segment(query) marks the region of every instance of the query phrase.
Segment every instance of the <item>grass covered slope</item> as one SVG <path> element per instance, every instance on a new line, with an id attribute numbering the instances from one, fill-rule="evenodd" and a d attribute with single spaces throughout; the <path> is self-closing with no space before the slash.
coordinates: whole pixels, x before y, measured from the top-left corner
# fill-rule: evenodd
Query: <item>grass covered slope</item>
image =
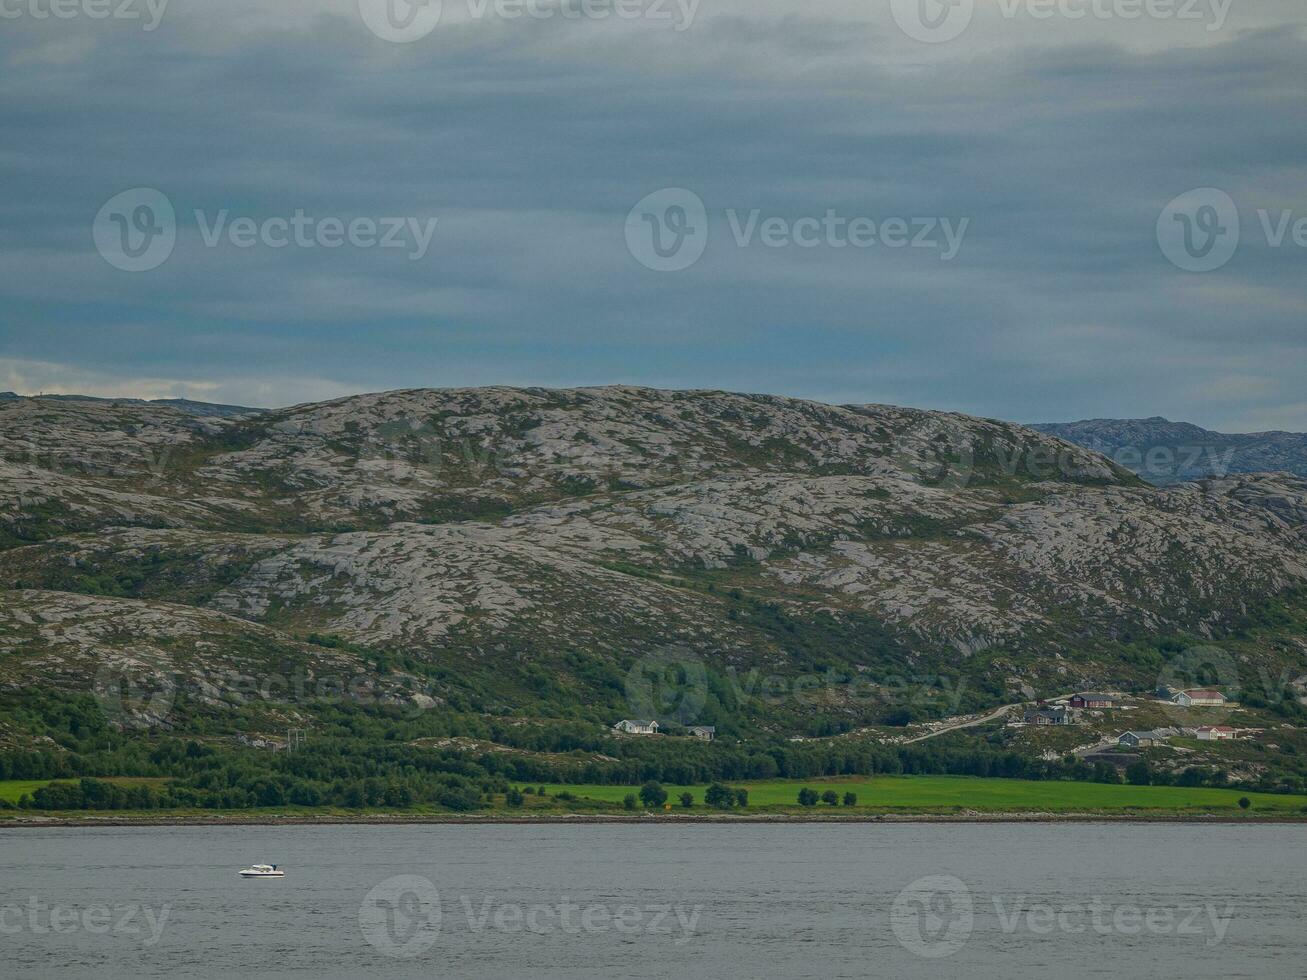
<path id="1" fill-rule="evenodd" d="M 1099 686 L 1146 693 L 1195 645 L 1220 644 L 1264 738 L 1227 774 L 1224 758 L 1203 758 L 1204 777 L 1295 791 L 1307 773 L 1301 704 L 1290 683 L 1307 670 L 1307 481 L 1259 475 L 1159 490 L 1096 454 L 1010 423 L 877 405 L 835 406 L 765 395 L 613 387 L 564 390 L 494 388 L 398 391 L 239 417 L 197 417 L 163 406 L 20 398 L 0 402 L 0 778 L 134 776 L 177 780 L 155 803 L 237 809 L 284 805 L 373 807 L 388 794 L 413 806 L 486 807 L 514 780 L 628 783 L 634 771 L 674 782 L 843 773 L 1003 774 L 1060 780 L 1093 778 L 1092 768 L 1063 757 L 1077 745 L 1010 737 L 995 723 L 960 734 L 947 750 L 898 751 L 905 725 Z M 716 725 L 712 747 L 677 738 L 639 747 L 611 736 L 620 717 Z M 280 753 L 295 728 L 312 746 L 299 757 Z"/>

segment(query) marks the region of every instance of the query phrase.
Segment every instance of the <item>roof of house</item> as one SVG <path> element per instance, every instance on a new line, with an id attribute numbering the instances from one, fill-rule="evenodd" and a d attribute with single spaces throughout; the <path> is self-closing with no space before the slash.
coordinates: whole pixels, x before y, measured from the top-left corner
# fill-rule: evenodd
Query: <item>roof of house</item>
<path id="1" fill-rule="evenodd" d="M 1205 731 L 1214 732 L 1234 733 L 1235 729 L 1228 726 L 1201 726 L 1195 730 L 1199 732 Z"/>
<path id="2" fill-rule="evenodd" d="M 1224 698 L 1222 692 L 1210 689 L 1188 689 L 1181 692 L 1191 697 L 1217 697 Z"/>
<path id="3" fill-rule="evenodd" d="M 625 724 L 630 724 L 635 726 L 648 727 L 658 724 L 656 720 L 634 719 L 624 719 L 617 723 L 618 725 Z"/>
<path id="4" fill-rule="evenodd" d="M 1121 734 L 1118 739 L 1128 736 L 1132 736 L 1138 739 L 1150 739 L 1155 740 L 1167 737 L 1156 731 L 1128 731 Z"/>
<path id="5" fill-rule="evenodd" d="M 1047 706 L 1039 708 L 1027 710 L 1026 716 L 1037 716 L 1060 717 L 1068 713 L 1069 709 L 1064 706 Z"/>
<path id="6" fill-rule="evenodd" d="M 1109 694 L 1098 692 L 1083 692 L 1075 695 L 1086 700 L 1114 700 L 1114 696 Z"/>
<path id="7" fill-rule="evenodd" d="M 689 726 L 688 730 L 693 731 L 697 731 L 715 733 L 715 726 Z"/>

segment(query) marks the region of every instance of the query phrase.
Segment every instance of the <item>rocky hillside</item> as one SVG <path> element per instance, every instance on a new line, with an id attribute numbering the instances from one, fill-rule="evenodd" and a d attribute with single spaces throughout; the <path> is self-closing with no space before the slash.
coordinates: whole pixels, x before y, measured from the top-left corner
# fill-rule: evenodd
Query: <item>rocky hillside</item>
<path id="1" fill-rule="evenodd" d="M 720 678 L 754 670 L 784 676 L 837 671 L 888 686 L 897 678 L 965 674 L 977 704 L 1084 679 L 1145 684 L 1158 667 L 1137 646 L 1163 637 L 1220 638 L 1256 625 L 1265 610 L 1294 601 L 1307 582 L 1307 481 L 1287 476 L 1235 476 L 1167 489 L 1151 486 L 1099 454 L 1009 423 L 877 405 L 834 406 L 772 396 L 614 387 L 571 390 L 493 388 L 388 392 L 229 418 L 153 403 L 9 398 L 0 409 L 0 623 L 26 624 L 0 642 L 0 683 L 84 683 L 96 660 L 144 649 L 157 664 L 274 664 L 331 649 L 364 671 L 402 662 L 429 694 L 491 712 L 621 714 L 623 675 L 633 662 L 673 646 Z M 1268 655 L 1302 662 L 1307 644 L 1288 628 Z M 879 706 L 839 708 L 872 716 Z"/>
<path id="2" fill-rule="evenodd" d="M 1232 474 L 1278 472 L 1307 477 L 1307 434 L 1275 431 L 1249 434 L 1228 434 L 1210 431 L 1188 423 L 1172 422 L 1160 417 L 1128 420 L 1099 419 L 1067 423 L 1034 425 L 1035 429 L 1103 454 L 1155 484 L 1166 485 Z"/>

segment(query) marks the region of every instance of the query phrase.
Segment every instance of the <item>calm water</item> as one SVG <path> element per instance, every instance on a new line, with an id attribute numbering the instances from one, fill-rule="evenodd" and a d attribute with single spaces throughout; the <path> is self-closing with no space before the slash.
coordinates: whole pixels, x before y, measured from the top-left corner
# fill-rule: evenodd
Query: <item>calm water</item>
<path id="1" fill-rule="evenodd" d="M 968 977 L 1307 977 L 1307 830 L 1285 826 L 1132 826 L 1096 825 L 487 826 L 149 829 L 0 831 L 0 975 L 8 977 L 234 977 L 669 978 Z M 241 880 L 235 871 L 261 860 L 286 866 L 284 880 Z"/>

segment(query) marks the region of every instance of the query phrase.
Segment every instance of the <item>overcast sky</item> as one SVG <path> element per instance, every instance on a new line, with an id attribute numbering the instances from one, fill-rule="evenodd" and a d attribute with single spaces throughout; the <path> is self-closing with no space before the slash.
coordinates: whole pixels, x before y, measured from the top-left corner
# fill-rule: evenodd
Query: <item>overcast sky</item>
<path id="1" fill-rule="evenodd" d="M 1307 135 L 1307 3 L 1290 0 L 1059 0 L 978 0 L 975 11 L 913 0 L 699 0 L 616 0 L 643 17 L 583 17 L 582 0 L 515 19 L 502 0 L 444 0 L 440 18 L 396 0 L 398 42 L 372 31 L 383 0 L 170 0 L 52 0 L 71 16 L 48 16 L 51 0 L 0 0 L 0 389 L 193 398 L 272 406 L 371 390 L 419 386 L 640 384 L 772 392 L 838 402 L 889 402 L 1033 422 L 1159 414 L 1228 430 L 1307 429 L 1307 222 Z M 146 271 L 123 271 L 126 254 L 104 244 L 115 236 L 167 258 Z M 139 187 L 158 193 L 176 213 L 172 250 L 157 197 L 110 199 Z M 1166 210 L 1177 196 L 1200 187 L 1226 193 L 1238 221 L 1212 192 Z M 139 20 L 90 16 L 126 3 Z M 1172 260 L 1187 221 L 1191 262 Z M 678 205 L 702 200 L 707 224 Z M 303 213 L 299 242 L 283 223 Z"/>

